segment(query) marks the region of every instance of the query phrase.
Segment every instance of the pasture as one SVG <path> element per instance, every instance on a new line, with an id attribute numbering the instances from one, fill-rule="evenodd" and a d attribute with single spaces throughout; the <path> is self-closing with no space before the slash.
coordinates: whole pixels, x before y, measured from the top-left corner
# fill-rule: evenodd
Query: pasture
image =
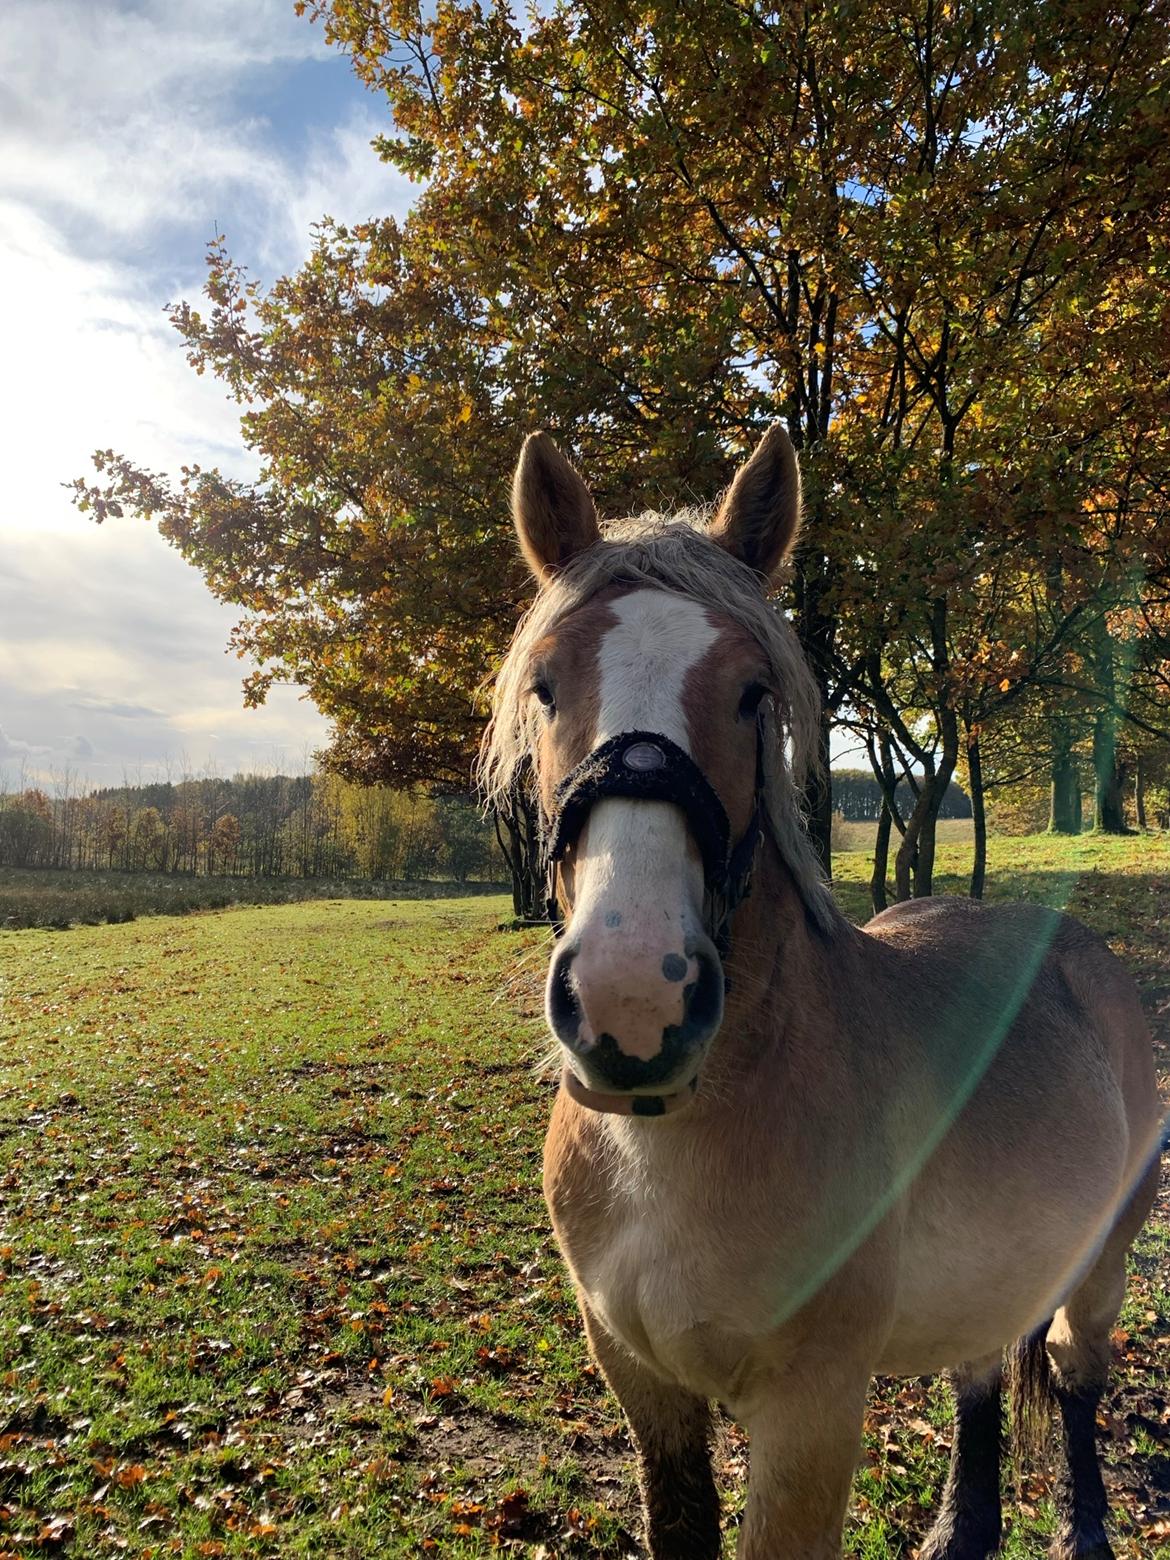
<path id="1" fill-rule="evenodd" d="M 195 911 L 245 905 L 280 904 L 316 899 L 384 898 L 391 894 L 404 898 L 446 898 L 493 891 L 493 885 L 475 883 L 397 882 L 349 878 L 338 880 L 302 876 L 258 877 L 109 870 L 61 870 L 0 867 L 0 931 L 32 927 L 64 929 L 72 925 L 129 922 L 143 915 L 183 915 Z"/>
<path id="2" fill-rule="evenodd" d="M 0 937 L 0 1557 L 35 1556 L 475 1556 L 501 1549 L 534 1556 L 638 1555 L 632 1457 L 615 1407 L 592 1369 L 539 1195 L 539 1149 L 551 1091 L 530 1065 L 544 1048 L 540 1001 L 547 936 L 496 930 L 511 906 L 496 898 L 458 901 L 319 901 Z M 1136 1252 L 1103 1434 L 1120 1558 L 1170 1560 L 1170 1403 L 1164 1379 L 1170 1328 L 1170 1210 L 1164 1197 Z M 990 892 L 1066 906 L 1107 934 L 1137 976 L 1164 1062 L 1170 1042 L 1170 840 L 994 840 Z M 950 1410 L 936 1382 L 881 1382 L 872 1396 L 848 1529 L 849 1553 L 868 1560 L 910 1560 L 945 1471 Z M 1045 1477 L 1029 1470 L 1009 1511 L 1011 1560 L 1042 1554 L 1051 1516 Z M 747 1446 L 728 1426 L 718 1452 L 730 1553 Z M 838 891 L 849 914 L 864 919 L 869 859 L 858 851 L 838 857 Z M 942 848 L 941 891 L 962 891 L 967 850 Z"/>

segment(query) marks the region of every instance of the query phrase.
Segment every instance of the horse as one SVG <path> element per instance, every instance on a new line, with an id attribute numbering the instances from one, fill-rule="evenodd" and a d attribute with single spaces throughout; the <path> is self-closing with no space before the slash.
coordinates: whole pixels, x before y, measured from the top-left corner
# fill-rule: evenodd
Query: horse
<path id="1" fill-rule="evenodd" d="M 1094 1426 L 1125 1282 L 1125 1257 L 1154 1200 L 1161 1115 L 1149 1032 L 1131 979 L 1101 939 L 1074 919 L 1028 904 L 989 907 L 952 896 L 899 903 L 857 929 L 836 909 L 801 817 L 798 791 L 816 752 L 819 694 L 792 628 L 768 595 L 799 531 L 801 479 L 791 440 L 774 424 L 711 513 L 643 517 L 602 527 L 584 479 L 545 433 L 525 440 L 511 498 L 520 546 L 539 588 L 499 671 L 480 775 L 497 804 L 527 782 L 542 817 L 552 913 L 562 929 L 549 966 L 545 1011 L 562 1070 L 544 1151 L 544 1192 L 593 1355 L 626 1414 L 636 1449 L 648 1547 L 655 1560 L 710 1560 L 721 1552 L 719 1505 L 711 1468 L 712 1402 L 748 1430 L 751 1474 L 738 1540 L 739 1560 L 831 1560 L 839 1555 L 871 1377 L 949 1373 L 956 1408 L 949 1472 L 921 1560 L 985 1560 L 1001 1543 L 1002 1393 L 1014 1384 L 1017 1413 L 1058 1410 L 1064 1436 L 1054 1560 L 1107 1560 L 1111 1555 Z"/>

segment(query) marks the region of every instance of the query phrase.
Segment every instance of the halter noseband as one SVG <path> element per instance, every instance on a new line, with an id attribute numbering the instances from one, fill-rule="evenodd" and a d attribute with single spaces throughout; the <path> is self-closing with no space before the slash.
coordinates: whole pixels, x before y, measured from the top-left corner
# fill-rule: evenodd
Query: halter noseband
<path id="1" fill-rule="evenodd" d="M 556 869 L 568 849 L 577 842 L 591 808 L 600 800 L 618 798 L 669 802 L 681 808 L 703 860 L 708 928 L 721 959 L 729 952 L 731 915 L 749 893 L 757 848 L 763 836 L 764 805 L 763 714 L 756 717 L 755 784 L 752 813 L 743 836 L 732 847 L 729 820 L 719 796 L 689 754 L 663 734 L 638 730 L 619 733 L 593 749 L 556 787 L 553 815 L 546 822 L 543 844 L 548 916 L 558 936 L 564 929 L 556 892 Z"/>

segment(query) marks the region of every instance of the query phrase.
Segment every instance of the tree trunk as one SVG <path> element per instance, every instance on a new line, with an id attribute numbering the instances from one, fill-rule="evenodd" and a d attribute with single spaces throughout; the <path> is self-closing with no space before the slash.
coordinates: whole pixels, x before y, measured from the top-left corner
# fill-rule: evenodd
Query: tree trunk
<path id="1" fill-rule="evenodd" d="M 970 897 L 982 900 L 986 873 L 987 838 L 984 790 L 978 729 L 968 731 L 967 751 L 969 783 L 974 832 L 974 851 L 970 890 Z"/>
<path id="2" fill-rule="evenodd" d="M 539 823 L 533 801 L 522 787 L 518 787 L 507 811 L 498 811 L 493 816 L 497 841 L 508 867 L 511 880 L 514 912 L 516 919 L 529 924 L 547 920 L 546 886 L 542 869 Z"/>
<path id="3" fill-rule="evenodd" d="M 955 769 L 957 758 L 958 725 L 955 711 L 944 708 L 938 711 L 943 728 L 942 757 L 938 767 L 927 767 L 916 804 L 899 849 L 895 869 L 899 900 L 932 896 L 937 819 Z"/>
<path id="4" fill-rule="evenodd" d="M 936 833 L 939 810 L 950 780 L 940 783 L 937 775 L 930 796 L 931 804 L 923 818 L 920 829 L 917 855 L 914 867 L 914 898 L 932 897 L 933 892 L 933 876 L 936 846 Z"/>
<path id="5" fill-rule="evenodd" d="M 816 678 L 821 704 L 815 769 L 806 779 L 803 790 L 803 800 L 809 835 L 827 877 L 832 875 L 832 797 L 830 763 L 830 736 L 833 711 L 829 705 L 836 626 L 835 617 L 823 608 L 822 602 L 828 586 L 828 564 L 824 555 L 812 549 L 797 554 L 794 584 L 796 602 L 795 623 L 798 639 Z M 809 516 L 808 529 L 815 532 L 819 516 Z"/>
<path id="6" fill-rule="evenodd" d="M 1073 753 L 1075 738 L 1074 722 L 1067 716 L 1059 715 L 1052 722 L 1051 786 L 1049 831 L 1060 834 L 1080 834 L 1083 824 L 1079 765 Z M 1047 592 L 1049 609 L 1057 620 L 1063 618 L 1067 610 L 1063 564 L 1058 558 L 1049 562 L 1047 573 Z"/>
<path id="7" fill-rule="evenodd" d="M 1102 709 L 1095 717 L 1093 737 L 1093 754 L 1095 785 L 1095 808 L 1094 827 L 1100 832 L 1119 835 L 1127 832 L 1124 819 L 1120 776 L 1117 763 L 1116 742 L 1116 717 L 1111 709 Z"/>
<path id="8" fill-rule="evenodd" d="M 949 731 L 944 738 L 942 761 L 937 769 L 928 768 L 923 778 L 917 803 L 909 820 L 896 858 L 895 875 L 898 899 L 930 897 L 933 892 L 933 876 L 938 815 L 954 772 L 957 753 Z"/>
<path id="9" fill-rule="evenodd" d="M 932 665 L 939 685 L 935 713 L 941 750 L 938 765 L 928 764 L 923 785 L 898 855 L 900 899 L 911 872 L 910 859 L 912 853 L 913 898 L 932 896 L 937 819 L 957 764 L 959 753 L 959 719 L 957 710 L 949 700 L 950 660 L 947 639 L 948 607 L 946 597 L 940 597 L 931 603 L 930 622 Z"/>
<path id="10" fill-rule="evenodd" d="M 1109 835 L 1126 833 L 1121 792 L 1121 778 L 1118 767 L 1116 730 L 1114 648 L 1106 621 L 1102 617 L 1095 626 L 1093 658 L 1097 684 L 1103 703 L 1094 720 L 1093 742 L 1094 790 L 1094 828 Z"/>
<path id="11" fill-rule="evenodd" d="M 1138 830 L 1143 833 L 1147 831 L 1147 818 L 1145 804 L 1145 776 L 1143 758 L 1140 752 L 1136 759 L 1134 781 L 1134 794 L 1136 825 Z"/>
<path id="12" fill-rule="evenodd" d="M 928 769 L 921 783 L 917 800 L 905 828 L 895 859 L 895 894 L 899 903 L 915 896 L 914 884 L 917 878 L 919 859 L 919 843 L 922 826 L 931 797 L 934 779 L 933 773 Z"/>
<path id="13" fill-rule="evenodd" d="M 1071 723 L 1067 718 L 1059 717 L 1053 724 L 1051 769 L 1050 832 L 1061 834 L 1080 834 L 1082 826 L 1080 780 L 1077 761 L 1073 753 L 1074 736 Z"/>
<path id="14" fill-rule="evenodd" d="M 894 763 L 889 732 L 883 730 L 875 747 L 872 736 L 866 737 L 866 747 L 872 771 L 882 796 L 875 841 L 875 855 L 870 887 L 874 914 L 880 913 L 888 904 L 886 879 L 891 828 L 896 825 L 900 835 L 905 834 L 905 825 L 898 810 L 897 797 L 898 776 Z"/>
<path id="15" fill-rule="evenodd" d="M 522 913 L 523 885 L 517 864 L 517 838 L 509 818 L 505 816 L 497 809 L 493 809 L 491 815 L 497 844 L 508 868 L 511 885 L 514 915 L 519 919 Z"/>
<path id="16" fill-rule="evenodd" d="M 874 861 L 870 885 L 871 898 L 874 915 L 887 908 L 888 900 L 886 878 L 892 823 L 890 807 L 883 801 L 882 807 L 878 822 L 875 840 Z"/>
<path id="17" fill-rule="evenodd" d="M 831 718 L 828 709 L 822 708 L 819 723 L 816 766 L 806 779 L 803 791 L 803 803 L 809 834 L 827 878 L 832 876 L 832 792 L 830 761 L 830 744 Z"/>
<path id="18" fill-rule="evenodd" d="M 952 762 L 944 771 L 940 769 L 933 777 L 930 786 L 925 789 L 926 806 L 921 816 L 918 831 L 917 850 L 913 870 L 913 898 L 931 897 L 933 890 L 933 877 L 936 843 L 936 830 L 939 812 L 952 776 L 954 766 Z"/>

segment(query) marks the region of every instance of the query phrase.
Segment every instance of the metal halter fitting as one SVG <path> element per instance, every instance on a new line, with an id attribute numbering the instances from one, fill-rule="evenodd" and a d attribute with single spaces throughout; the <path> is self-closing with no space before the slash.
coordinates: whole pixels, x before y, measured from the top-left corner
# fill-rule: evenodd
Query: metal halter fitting
<path id="1" fill-rule="evenodd" d="M 659 732 L 633 731 L 621 732 L 598 746 L 560 782 L 555 793 L 555 810 L 546 825 L 543 848 L 549 918 L 559 936 L 563 927 L 556 891 L 556 869 L 568 849 L 576 843 L 593 804 L 605 798 L 663 801 L 677 805 L 684 813 L 704 865 L 707 927 L 721 958 L 729 952 L 731 914 L 749 893 L 757 848 L 763 836 L 764 805 L 763 714 L 756 718 L 755 785 L 752 814 L 744 834 L 732 847 L 729 820 L 721 800 L 701 770 L 684 750 Z"/>

